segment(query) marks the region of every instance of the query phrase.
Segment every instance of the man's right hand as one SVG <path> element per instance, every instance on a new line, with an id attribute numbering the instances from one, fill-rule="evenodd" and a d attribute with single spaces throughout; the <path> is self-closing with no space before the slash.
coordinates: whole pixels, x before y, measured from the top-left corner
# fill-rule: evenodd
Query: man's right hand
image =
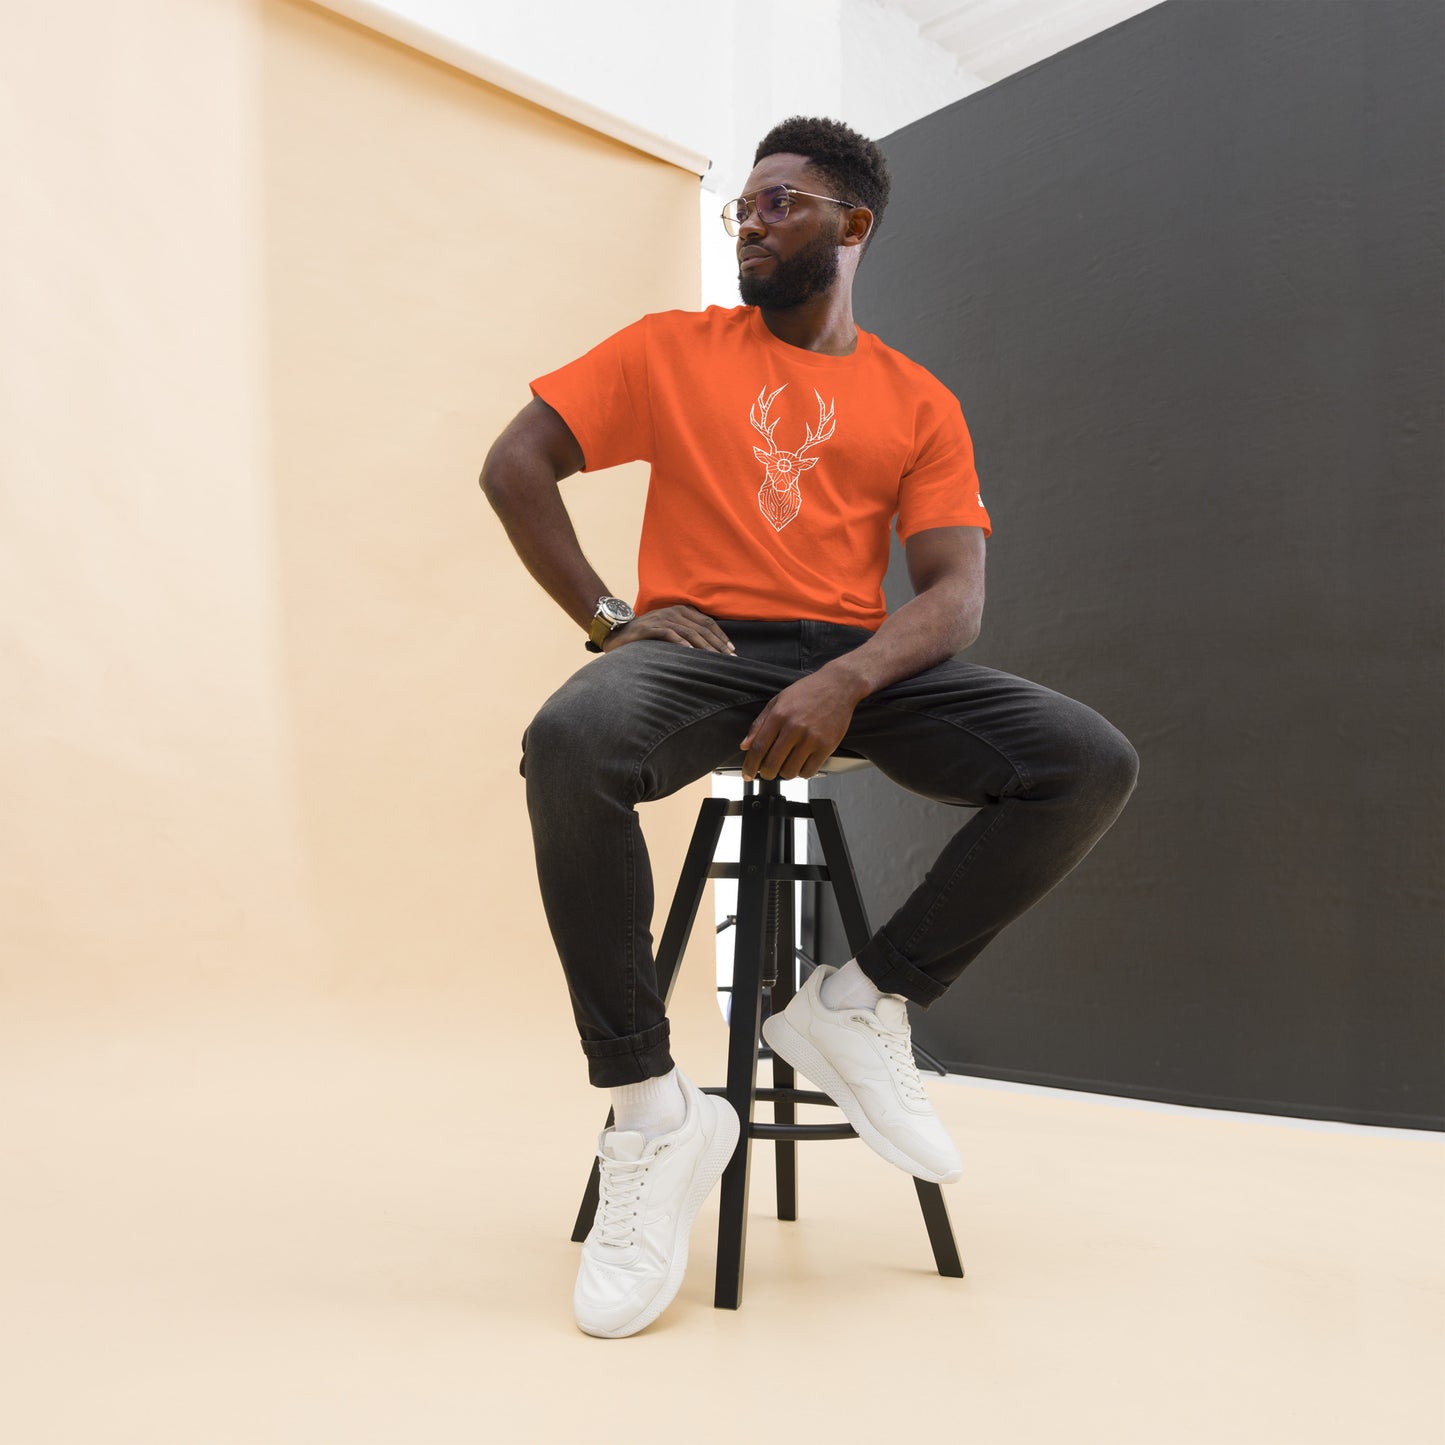
<path id="1" fill-rule="evenodd" d="M 695 608 L 685 605 L 675 605 L 641 614 L 614 631 L 602 645 L 602 652 L 609 652 L 620 646 L 639 640 L 665 640 L 688 647 L 714 651 L 728 655 L 735 654 L 735 648 L 717 622 Z"/>

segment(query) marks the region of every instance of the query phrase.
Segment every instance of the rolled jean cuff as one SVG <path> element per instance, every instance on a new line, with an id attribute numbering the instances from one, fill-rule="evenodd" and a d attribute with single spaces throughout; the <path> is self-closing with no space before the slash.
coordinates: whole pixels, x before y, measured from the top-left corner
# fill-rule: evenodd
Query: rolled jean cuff
<path id="1" fill-rule="evenodd" d="M 592 1086 L 609 1088 L 638 1083 L 667 1074 L 674 1066 L 669 1047 L 670 1027 L 665 1018 L 661 1023 L 641 1033 L 615 1039 L 581 1040 L 581 1047 L 588 1060 L 589 1077 Z"/>
<path id="2" fill-rule="evenodd" d="M 892 945 L 880 930 L 859 952 L 856 960 L 862 972 L 883 992 L 900 995 L 925 1008 L 943 996 L 946 987 L 918 969 Z"/>

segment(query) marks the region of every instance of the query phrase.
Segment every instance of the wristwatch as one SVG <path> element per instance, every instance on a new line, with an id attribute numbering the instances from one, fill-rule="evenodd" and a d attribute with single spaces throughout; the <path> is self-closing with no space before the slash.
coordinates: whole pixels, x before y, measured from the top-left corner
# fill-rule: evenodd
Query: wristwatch
<path id="1" fill-rule="evenodd" d="M 615 629 L 633 620 L 635 613 L 630 605 L 618 598 L 604 596 L 599 598 L 597 610 L 588 629 L 588 639 L 585 645 L 588 651 L 601 652 L 603 643 Z"/>

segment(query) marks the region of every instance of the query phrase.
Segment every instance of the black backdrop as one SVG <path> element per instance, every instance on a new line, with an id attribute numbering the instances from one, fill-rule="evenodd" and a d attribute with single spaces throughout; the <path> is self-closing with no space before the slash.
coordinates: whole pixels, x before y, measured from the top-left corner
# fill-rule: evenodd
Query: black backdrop
<path id="1" fill-rule="evenodd" d="M 1425 1127 L 1445 1127 L 1445 998 L 1442 994 L 1442 453 L 1442 179 L 1445 175 L 1445 10 L 1439 3 L 1202 3 L 1172 0 L 886 138 L 896 197 L 857 281 L 858 320 L 931 369 L 960 397 L 976 443 L 983 494 L 994 521 L 984 635 L 969 656 L 1080 697 L 1119 725 L 1142 754 L 1140 789 L 1120 822 L 1076 872 L 978 959 L 941 1003 L 914 1019 L 917 1040 L 965 1073 L 1239 1109 Z M 960 816 L 866 774 L 823 784 L 839 800 L 877 923 L 916 880 Z M 814 941 L 825 960 L 847 955 L 827 911 Z M 895 547 L 890 604 L 909 595 Z"/>

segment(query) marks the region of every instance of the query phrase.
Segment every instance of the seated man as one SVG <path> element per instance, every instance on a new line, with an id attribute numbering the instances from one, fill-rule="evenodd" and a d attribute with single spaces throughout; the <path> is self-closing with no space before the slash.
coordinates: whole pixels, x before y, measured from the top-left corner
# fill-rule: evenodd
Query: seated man
<path id="1" fill-rule="evenodd" d="M 841 970 L 820 967 L 764 1032 L 772 1049 L 837 1101 L 862 1138 L 889 1162 L 928 1181 L 957 1179 L 961 1161 L 925 1095 L 913 1063 L 905 1001 L 931 1005 L 998 932 L 1064 878 L 1116 818 L 1133 788 L 1138 761 L 1128 741 L 1091 709 L 1032 683 L 960 659 L 980 631 L 988 524 L 960 404 L 932 375 L 853 323 L 853 275 L 885 210 L 890 182 L 879 147 L 836 121 L 791 118 L 764 137 L 742 194 L 722 214 L 738 245 L 742 307 L 649 315 L 532 385 L 534 397 L 490 449 L 481 482 L 526 567 L 599 652 L 547 701 L 525 734 L 523 764 L 542 894 L 594 1085 L 609 1089 L 616 1122 L 599 1140 L 601 1198 L 573 1296 L 578 1325 L 591 1335 L 626 1336 L 646 1327 L 671 1302 L 683 1278 L 691 1220 L 732 1154 L 740 1123 L 726 1100 L 700 1092 L 674 1065 L 651 953 L 652 879 L 635 809 L 741 757 L 744 777 L 809 778 L 838 747 L 868 758 L 892 780 L 930 799 L 977 808 L 906 902 Z M 640 545 L 636 611 L 615 597 L 583 555 L 558 490 L 559 479 L 645 457 L 653 467 Z M 881 587 L 895 518 L 916 597 L 888 616 Z"/>

